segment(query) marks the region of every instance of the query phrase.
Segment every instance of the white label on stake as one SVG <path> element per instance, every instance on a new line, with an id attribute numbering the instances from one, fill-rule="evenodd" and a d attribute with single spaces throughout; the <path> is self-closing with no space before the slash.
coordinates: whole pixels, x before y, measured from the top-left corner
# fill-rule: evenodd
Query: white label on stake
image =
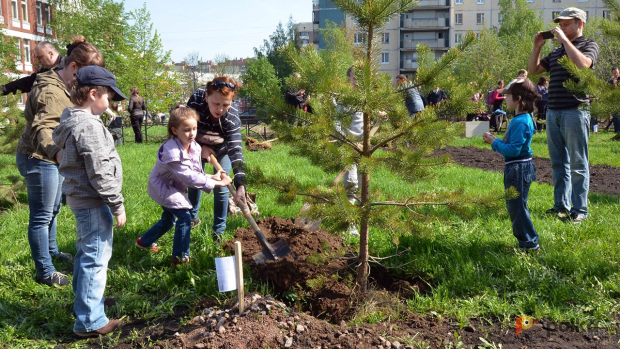
<path id="1" fill-rule="evenodd" d="M 225 292 L 235 290 L 237 289 L 236 280 L 235 256 L 230 256 L 226 257 L 215 258 L 216 272 L 219 292 Z"/>

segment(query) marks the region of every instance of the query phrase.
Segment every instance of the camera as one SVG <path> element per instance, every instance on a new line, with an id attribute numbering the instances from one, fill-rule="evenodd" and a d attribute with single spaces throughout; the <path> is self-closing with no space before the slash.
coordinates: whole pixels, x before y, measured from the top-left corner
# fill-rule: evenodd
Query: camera
<path id="1" fill-rule="evenodd" d="M 542 38 L 545 39 L 550 39 L 554 38 L 554 35 L 552 31 L 546 31 L 542 32 Z"/>

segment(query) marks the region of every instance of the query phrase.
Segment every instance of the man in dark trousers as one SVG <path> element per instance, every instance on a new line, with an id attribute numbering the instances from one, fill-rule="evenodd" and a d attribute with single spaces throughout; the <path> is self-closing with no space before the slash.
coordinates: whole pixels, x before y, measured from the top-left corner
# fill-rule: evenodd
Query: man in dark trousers
<path id="1" fill-rule="evenodd" d="M 447 99 L 447 96 L 445 92 L 438 87 L 436 87 L 436 89 L 430 92 L 427 97 L 429 106 L 430 105 L 434 105 L 439 103 Z"/>
<path id="2" fill-rule="evenodd" d="M 59 64 L 62 57 L 58 52 L 55 46 L 51 43 L 47 41 L 42 41 L 37 44 L 34 50 L 35 58 L 38 62 L 40 66 L 38 71 L 28 76 L 15 80 L 4 85 L 0 85 L 0 89 L 2 92 L 2 96 L 11 93 L 15 94 L 19 90 L 23 93 L 28 93 L 31 89 L 36 79 L 37 74 L 47 71 Z"/>
<path id="3" fill-rule="evenodd" d="M 588 145 L 590 122 L 589 99 L 587 95 L 568 91 L 563 84 L 568 80 L 577 81 L 558 61 L 565 56 L 580 69 L 590 69 L 595 65 L 599 55 L 599 48 L 597 43 L 584 37 L 583 30 L 586 20 L 586 13 L 581 9 L 570 7 L 563 10 L 553 21 L 560 25 L 550 30 L 553 35 L 552 40 L 562 44 L 541 60 L 540 56 L 542 48 L 546 42 L 541 31 L 534 36 L 534 46 L 528 64 L 529 75 L 537 75 L 546 71 L 550 71 L 550 81 L 548 91 L 547 122 L 547 142 L 553 175 L 554 189 L 554 206 L 546 212 L 563 218 L 567 216 L 576 224 L 587 218 L 588 193 L 589 189 L 589 158 Z"/>

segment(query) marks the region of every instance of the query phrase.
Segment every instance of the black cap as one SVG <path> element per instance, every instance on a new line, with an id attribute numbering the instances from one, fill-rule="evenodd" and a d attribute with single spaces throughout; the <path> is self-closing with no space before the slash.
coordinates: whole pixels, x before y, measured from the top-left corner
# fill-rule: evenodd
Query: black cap
<path id="1" fill-rule="evenodd" d="M 103 67 L 91 65 L 92 66 L 87 66 L 80 69 L 75 74 L 77 78 L 78 86 L 105 86 L 110 88 L 115 92 L 115 96 L 111 99 L 118 102 L 127 98 L 118 88 L 114 75 Z"/>

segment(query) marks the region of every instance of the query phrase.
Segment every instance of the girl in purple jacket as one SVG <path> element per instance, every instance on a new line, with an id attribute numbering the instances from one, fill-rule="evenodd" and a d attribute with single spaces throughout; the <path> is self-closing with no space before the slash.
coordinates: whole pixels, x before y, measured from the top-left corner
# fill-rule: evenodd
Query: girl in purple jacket
<path id="1" fill-rule="evenodd" d="M 149 177 L 148 193 L 151 198 L 163 207 L 163 212 L 160 220 L 139 238 L 136 243 L 137 247 L 154 252 L 160 250 L 155 241 L 176 225 L 172 251 L 172 260 L 176 265 L 190 262 L 190 237 L 191 225 L 190 210 L 192 206 L 186 194 L 186 188 L 190 187 L 209 192 L 215 187 L 224 187 L 231 184 L 232 180 L 223 170 L 214 175 L 205 174 L 201 165 L 201 147 L 195 140 L 197 133 L 198 116 L 193 109 L 180 106 L 171 113 L 168 125 L 168 138 L 159 149 L 157 155 L 157 162 Z"/>

